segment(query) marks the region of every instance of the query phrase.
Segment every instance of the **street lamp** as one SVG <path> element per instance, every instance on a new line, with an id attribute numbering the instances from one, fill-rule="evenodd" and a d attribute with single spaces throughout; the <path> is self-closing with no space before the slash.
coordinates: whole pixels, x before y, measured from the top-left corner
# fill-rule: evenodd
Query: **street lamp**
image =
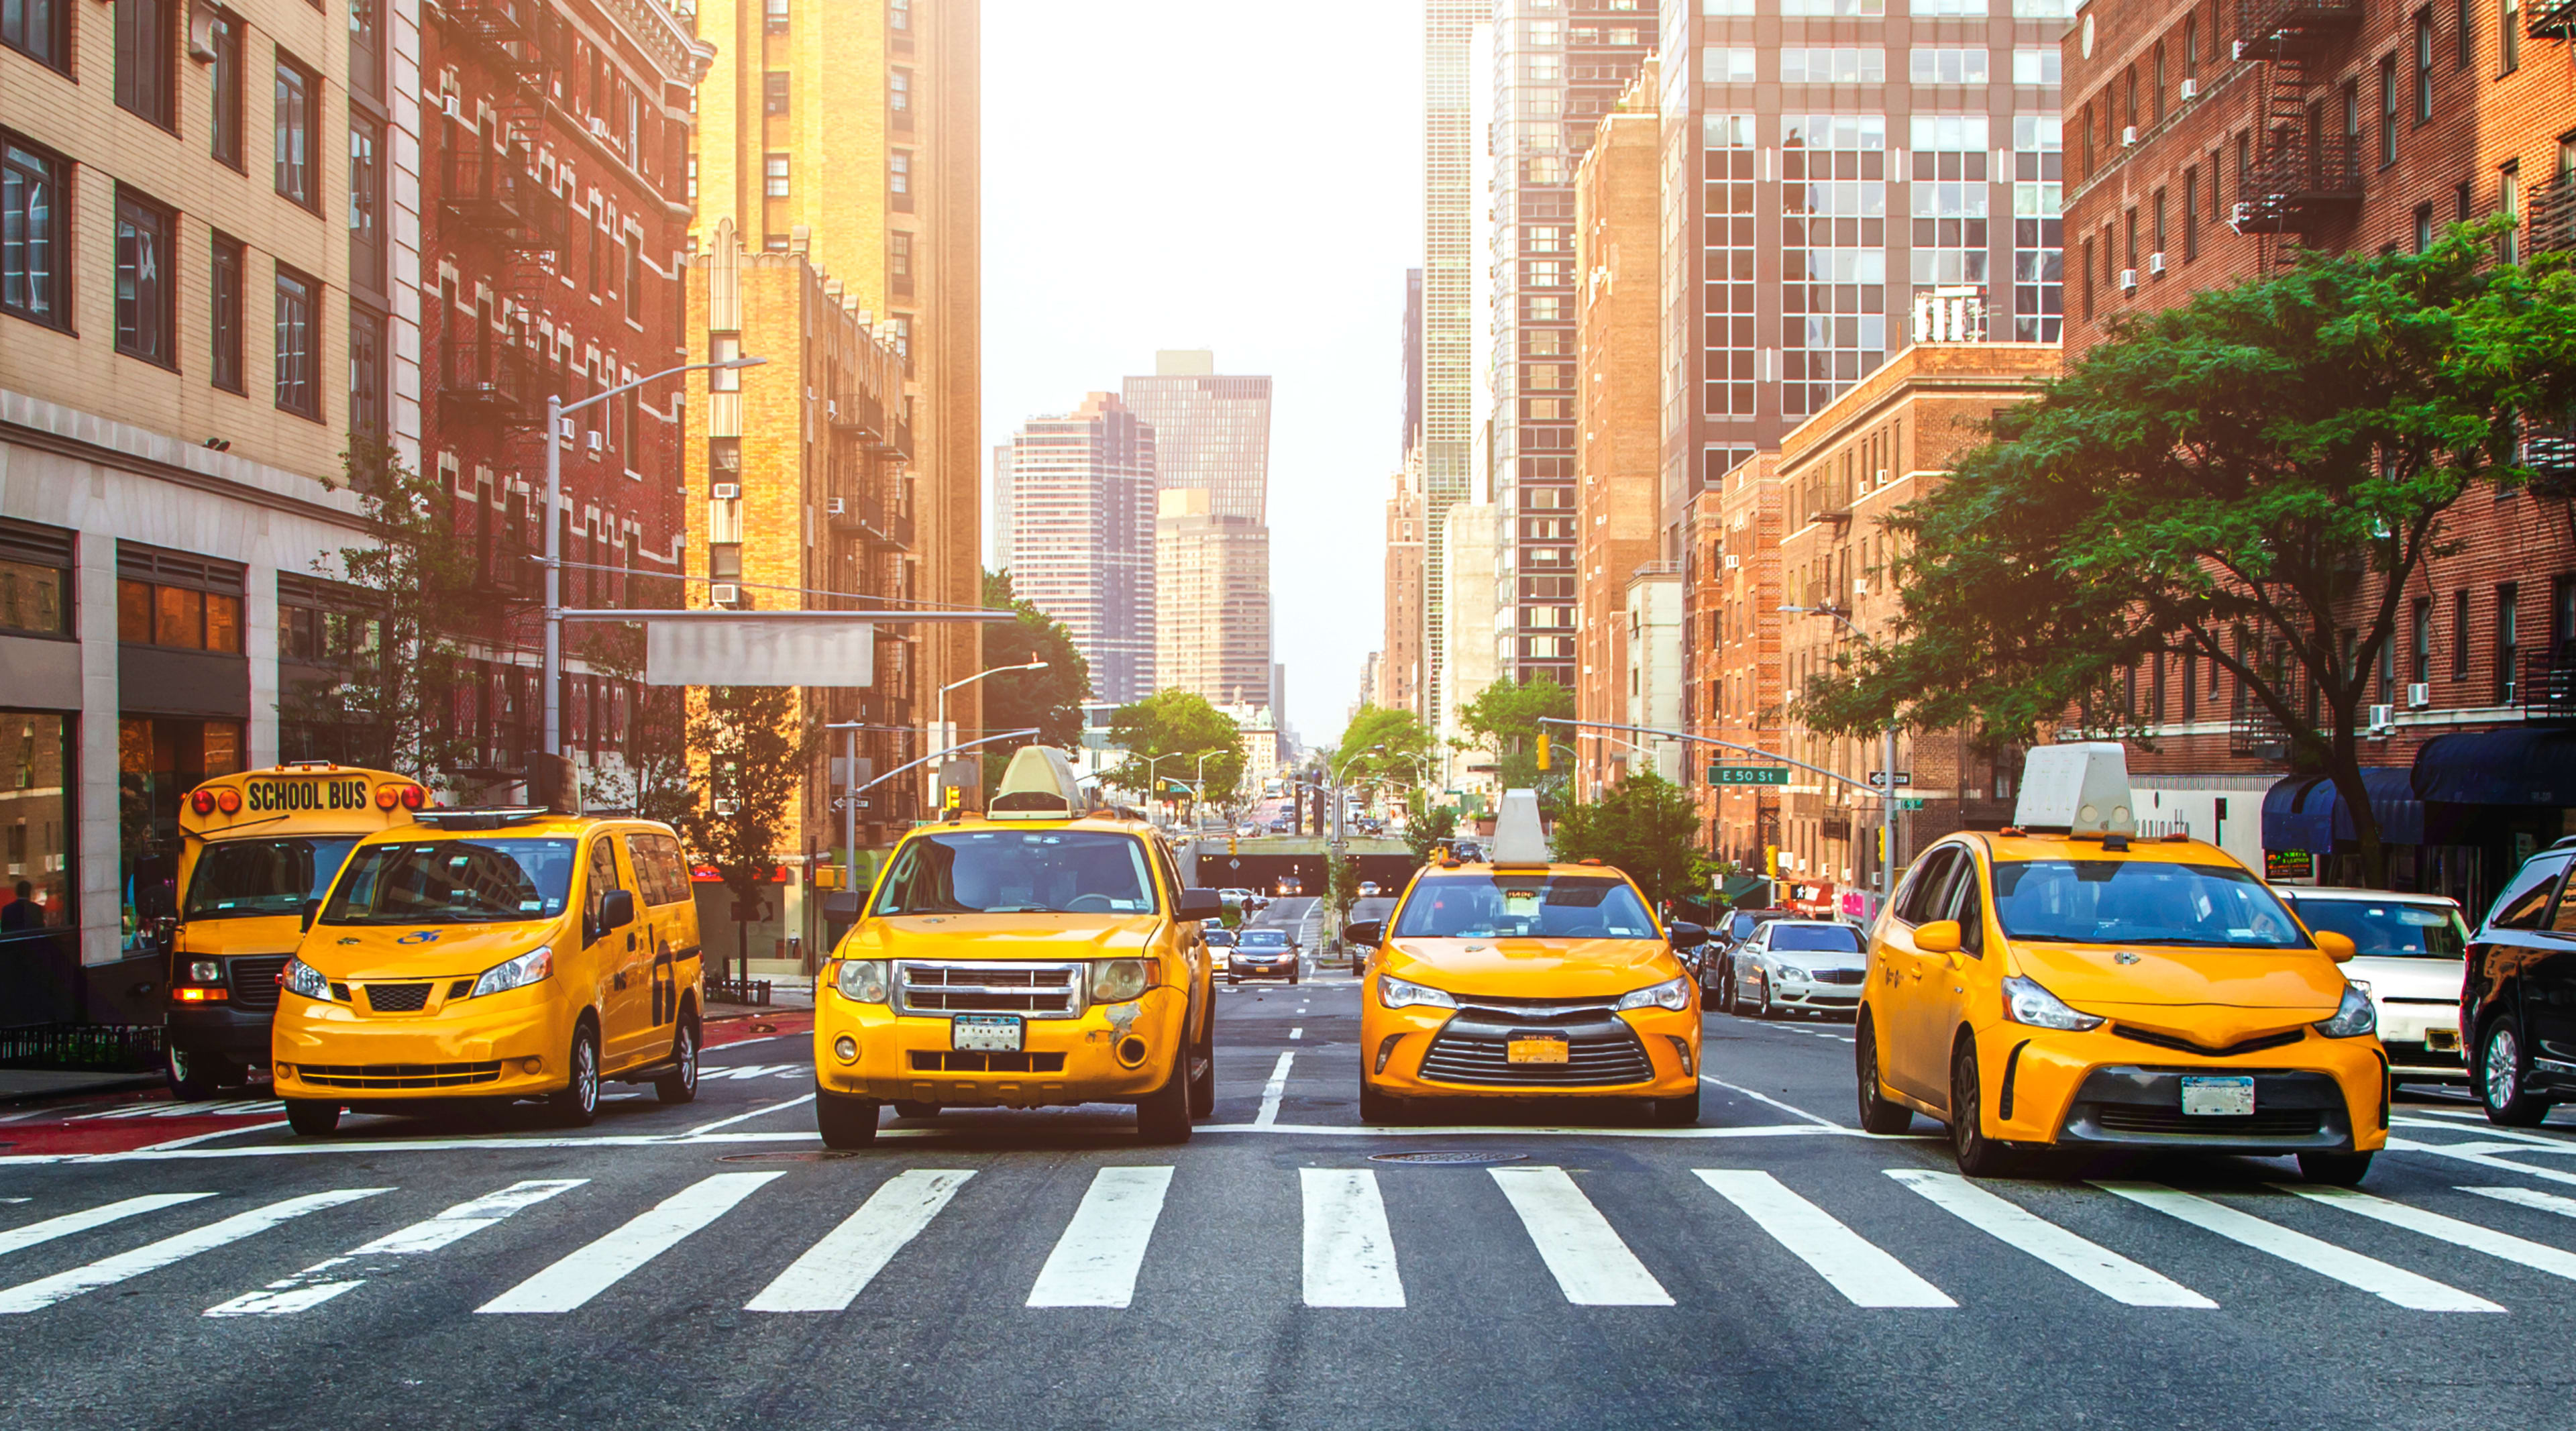
<path id="1" fill-rule="evenodd" d="M 1048 664 L 1044 659 L 1033 659 L 1023 664 L 1001 666 L 987 669 L 941 687 L 936 694 L 936 716 L 939 732 L 940 749 L 934 754 L 944 754 L 955 748 L 946 713 L 948 692 L 1001 673 L 1033 671 L 1046 668 Z"/>
<path id="2" fill-rule="evenodd" d="M 547 518 L 544 552 L 542 703 L 544 726 L 541 749 L 548 757 L 561 755 L 561 655 L 563 618 L 561 600 L 561 549 L 563 508 L 560 461 L 563 418 L 665 378 L 692 371 L 734 370 L 766 364 L 762 357 L 737 357 L 718 361 L 678 365 L 566 405 L 559 394 L 548 394 L 545 425 Z"/>
<path id="3" fill-rule="evenodd" d="M 1881 751 L 1883 787 L 1880 792 L 1882 808 L 1881 830 L 1882 840 L 1878 874 L 1883 906 L 1893 898 L 1897 837 L 1896 831 L 1897 795 L 1895 725 L 1892 721 L 1882 727 Z M 1813 607 L 1783 605 L 1776 609 L 1787 614 L 1829 616 L 1851 632 L 1854 638 L 1874 646 L 1876 642 L 1841 611 L 1831 606 Z"/>

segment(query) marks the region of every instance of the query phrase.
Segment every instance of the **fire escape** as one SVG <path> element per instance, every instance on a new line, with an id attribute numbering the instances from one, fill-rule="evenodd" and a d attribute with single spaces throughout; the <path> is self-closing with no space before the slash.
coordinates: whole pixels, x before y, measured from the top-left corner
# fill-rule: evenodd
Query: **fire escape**
<path id="1" fill-rule="evenodd" d="M 2305 235 L 2350 218 L 2362 195 L 2359 135 L 2334 127 L 2342 116 L 2328 114 L 2328 88 L 2309 77 L 2308 68 L 2324 50 L 2349 36 L 2360 23 L 2359 0 L 2244 0 L 2239 57 L 2263 63 L 2263 134 L 2233 215 L 2238 232 Z"/>

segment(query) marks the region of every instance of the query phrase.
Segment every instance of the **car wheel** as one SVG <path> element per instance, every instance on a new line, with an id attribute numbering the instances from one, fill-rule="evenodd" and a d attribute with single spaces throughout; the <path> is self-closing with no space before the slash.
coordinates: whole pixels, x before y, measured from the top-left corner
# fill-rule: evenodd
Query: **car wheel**
<path id="1" fill-rule="evenodd" d="M 212 1055 L 191 1054 L 173 1046 L 165 1056 L 165 1082 L 174 1100 L 181 1102 L 201 1102 L 213 1099 L 231 1071 L 226 1061 Z"/>
<path id="2" fill-rule="evenodd" d="M 852 1150 L 866 1147 L 875 1141 L 878 1129 L 880 1104 L 874 1099 L 843 1097 L 817 1087 L 815 1102 L 817 1131 L 826 1147 L 837 1150 Z"/>
<path id="3" fill-rule="evenodd" d="M 2374 1154 L 2368 1152 L 2351 1153 L 2300 1153 L 2297 1158 L 2303 1180 L 2311 1183 L 2354 1188 L 2362 1182 L 2372 1163 Z"/>
<path id="4" fill-rule="evenodd" d="M 1777 1016 L 1771 1000 L 1771 988 L 1767 976 L 1762 981 L 1760 998 L 1753 1015 L 1757 1019 L 1770 1022 Z"/>
<path id="5" fill-rule="evenodd" d="M 335 1131 L 341 1115 L 341 1105 L 336 1102 L 299 1099 L 286 1099 L 284 1105 L 290 1126 L 295 1133 L 309 1137 L 325 1136 Z"/>
<path id="6" fill-rule="evenodd" d="M 1861 1020 L 1855 1036 L 1855 1070 L 1859 1121 L 1864 1131 L 1881 1135 L 1901 1134 L 1911 1129 L 1912 1111 L 1884 1097 L 1874 1028 L 1868 1020 Z"/>
<path id="7" fill-rule="evenodd" d="M 1716 987 L 1718 1008 L 1722 1011 L 1731 1014 L 1735 1012 L 1736 998 L 1731 964 L 1722 962 L 1718 967 L 1719 971 Z"/>
<path id="8" fill-rule="evenodd" d="M 1299 968 L 1292 965 L 1287 977 L 1287 982 L 1293 985 L 1301 982 L 1301 974 Z"/>
<path id="9" fill-rule="evenodd" d="M 699 1029 L 693 1018 L 683 1018 L 675 1031 L 672 1057 L 673 1069 L 654 1081 L 658 1102 L 673 1105 L 692 1103 L 696 1096 L 700 1073 L 699 1048 Z"/>
<path id="10" fill-rule="evenodd" d="M 1227 982 L 1231 985 L 1239 986 L 1242 981 L 1240 976 L 1229 975 Z"/>
<path id="11" fill-rule="evenodd" d="M 1961 1172 L 1969 1177 L 1988 1178 L 2011 1176 L 2016 1170 L 2017 1161 L 2008 1145 L 1986 1136 L 1982 1128 L 1982 1101 L 1973 1041 L 1962 1041 L 1954 1056 L 1951 1080 L 1950 1129 L 1956 1162 Z"/>
<path id="12" fill-rule="evenodd" d="M 1380 1092 L 1373 1084 L 1364 1080 L 1360 1086 L 1359 1115 L 1364 1123 L 1391 1123 L 1401 1118 L 1404 1106 L 1402 1098 Z"/>
<path id="13" fill-rule="evenodd" d="M 1174 1067 L 1162 1086 L 1137 1104 L 1137 1128 L 1142 1140 L 1150 1144 L 1175 1145 L 1187 1143 L 1192 1134 L 1189 1098 L 1188 1058 L 1186 1052 L 1174 1060 Z"/>
<path id="14" fill-rule="evenodd" d="M 2533 1095 L 2528 1088 L 2529 1063 L 2516 1018 L 2508 1015 L 2494 1020 L 2479 1043 L 2474 1079 L 2484 1110 L 2492 1123 L 2504 1126 L 2527 1127 L 2542 1123 L 2552 1104 Z"/>
<path id="15" fill-rule="evenodd" d="M 1650 1118 L 1657 1126 L 1672 1127 L 1692 1126 L 1698 1122 L 1700 1110 L 1700 1090 L 1696 1088 L 1684 1096 L 1651 1100 Z"/>
<path id="16" fill-rule="evenodd" d="M 560 1124 L 573 1127 L 587 1126 L 595 1119 L 600 1095 L 600 1066 L 599 1039 L 595 1025 L 586 1014 L 577 1024 L 567 1057 L 568 1079 L 566 1088 L 547 1099 Z"/>
<path id="17" fill-rule="evenodd" d="M 1216 1078 L 1214 1062 L 1213 1008 L 1207 1011 L 1201 1035 L 1192 1049 L 1192 1071 L 1189 1086 L 1189 1107 L 1192 1118 L 1205 1118 L 1213 1116 L 1216 1093 Z"/>

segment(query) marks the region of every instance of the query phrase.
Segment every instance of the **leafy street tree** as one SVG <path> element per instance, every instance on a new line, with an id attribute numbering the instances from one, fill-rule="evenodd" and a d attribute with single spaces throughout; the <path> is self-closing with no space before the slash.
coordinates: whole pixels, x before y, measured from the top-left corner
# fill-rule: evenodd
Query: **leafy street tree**
<path id="1" fill-rule="evenodd" d="M 1705 899 L 1713 862 L 1695 843 L 1702 827 L 1688 792 L 1650 772 L 1629 775 L 1595 802 L 1572 802 L 1558 814 L 1550 837 L 1553 858 L 1564 863 L 1594 858 L 1625 873 L 1659 906 L 1669 899 Z"/>
<path id="2" fill-rule="evenodd" d="M 1428 861 L 1436 844 L 1454 837 L 1458 824 L 1458 812 L 1454 807 L 1430 807 L 1425 791 L 1415 790 L 1407 798 L 1407 823 L 1404 839 L 1416 862 Z"/>
<path id="3" fill-rule="evenodd" d="M 1213 752 L 1205 762 L 1204 789 L 1214 803 L 1223 804 L 1239 784 L 1245 767 L 1242 739 L 1235 722 L 1198 695 L 1173 687 L 1114 711 L 1109 741 L 1128 752 L 1128 759 L 1107 773 L 1106 782 L 1123 789 L 1142 792 L 1152 784 L 1154 795 L 1170 795 L 1170 781 L 1186 786 L 1199 779 L 1198 753 Z M 1170 757 L 1152 764 L 1154 756 Z"/>
<path id="4" fill-rule="evenodd" d="M 748 977 L 748 923 L 779 862 L 789 807 L 802 788 L 814 737 L 796 718 L 796 691 L 788 687 L 704 687 L 688 721 L 687 746 L 705 773 L 706 799 L 689 809 L 679 827 L 697 858 L 715 867 L 734 903 L 742 977 Z"/>
<path id="5" fill-rule="evenodd" d="M 1386 785 L 1405 789 L 1419 783 L 1433 748 L 1433 737 L 1417 714 L 1409 710 L 1363 705 L 1354 713 L 1340 740 L 1339 750 L 1356 754 L 1343 778 L 1349 785 Z M 1383 753 L 1362 754 L 1382 745 Z"/>
<path id="6" fill-rule="evenodd" d="M 1004 673 L 982 682 L 984 724 L 989 732 L 1037 726 L 1039 742 L 1068 749 L 1078 746 L 1082 733 L 1082 704 L 1090 698 L 1090 668 L 1064 625 L 1015 594 L 1009 572 L 987 572 L 983 576 L 984 606 L 1015 611 L 1017 624 L 985 626 L 983 634 L 985 667 L 1018 665 L 1037 658 L 1048 662 L 1044 670 Z"/>
<path id="7" fill-rule="evenodd" d="M 1508 678 L 1497 680 L 1460 710 L 1461 725 L 1471 734 L 1488 742 L 1497 754 L 1502 788 L 1538 790 L 1543 807 L 1553 810 L 1560 804 L 1566 787 L 1566 760 L 1552 759 L 1550 771 L 1542 772 L 1537 767 L 1537 741 L 1542 729 L 1561 744 L 1566 738 L 1565 727 L 1542 727 L 1541 717 L 1571 718 L 1576 710 L 1572 691 L 1542 675 L 1523 683 Z"/>
<path id="8" fill-rule="evenodd" d="M 1990 736 L 2026 741 L 2075 710 L 2093 731 L 2141 735 L 2153 718 L 2131 705 L 2140 663 L 2175 658 L 2226 673 L 2241 712 L 2277 728 L 2295 766 L 2329 776 L 2351 816 L 2369 879 L 2385 877 L 2380 830 L 2362 782 L 2357 718 L 2427 559 L 2457 551 L 2443 517 L 2468 492 L 2519 490 L 2535 477 L 2523 461 L 2524 422 L 2563 424 L 2576 397 L 2576 277 L 2557 254 L 2524 266 L 2492 264 L 2492 225 L 2458 228 L 2428 252 L 2349 259 L 2305 252 L 2291 269 L 2196 295 L 2188 304 L 2120 327 L 2034 402 L 1998 415 L 1993 442 L 1963 456 L 1944 485 L 1892 519 L 1900 544 L 1893 571 L 1904 608 L 1889 642 L 1850 653 L 1841 672 L 1810 684 L 1802 709 L 1813 727 L 1860 736 L 1892 718 L 1921 728 L 1981 724 Z"/>

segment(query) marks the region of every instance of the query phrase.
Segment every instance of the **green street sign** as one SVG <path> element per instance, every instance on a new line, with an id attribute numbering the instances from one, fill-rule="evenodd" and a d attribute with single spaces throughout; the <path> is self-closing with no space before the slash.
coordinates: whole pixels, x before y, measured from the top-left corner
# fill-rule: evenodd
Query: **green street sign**
<path id="1" fill-rule="evenodd" d="M 1901 798 L 1899 802 L 1899 809 L 1907 811 L 1917 811 L 1925 808 L 1925 801 L 1920 798 Z"/>
<path id="2" fill-rule="evenodd" d="M 1759 766 L 1711 764 L 1708 768 L 1708 782 L 1713 786 L 1786 786 L 1789 782 L 1789 769 L 1784 766 Z"/>

